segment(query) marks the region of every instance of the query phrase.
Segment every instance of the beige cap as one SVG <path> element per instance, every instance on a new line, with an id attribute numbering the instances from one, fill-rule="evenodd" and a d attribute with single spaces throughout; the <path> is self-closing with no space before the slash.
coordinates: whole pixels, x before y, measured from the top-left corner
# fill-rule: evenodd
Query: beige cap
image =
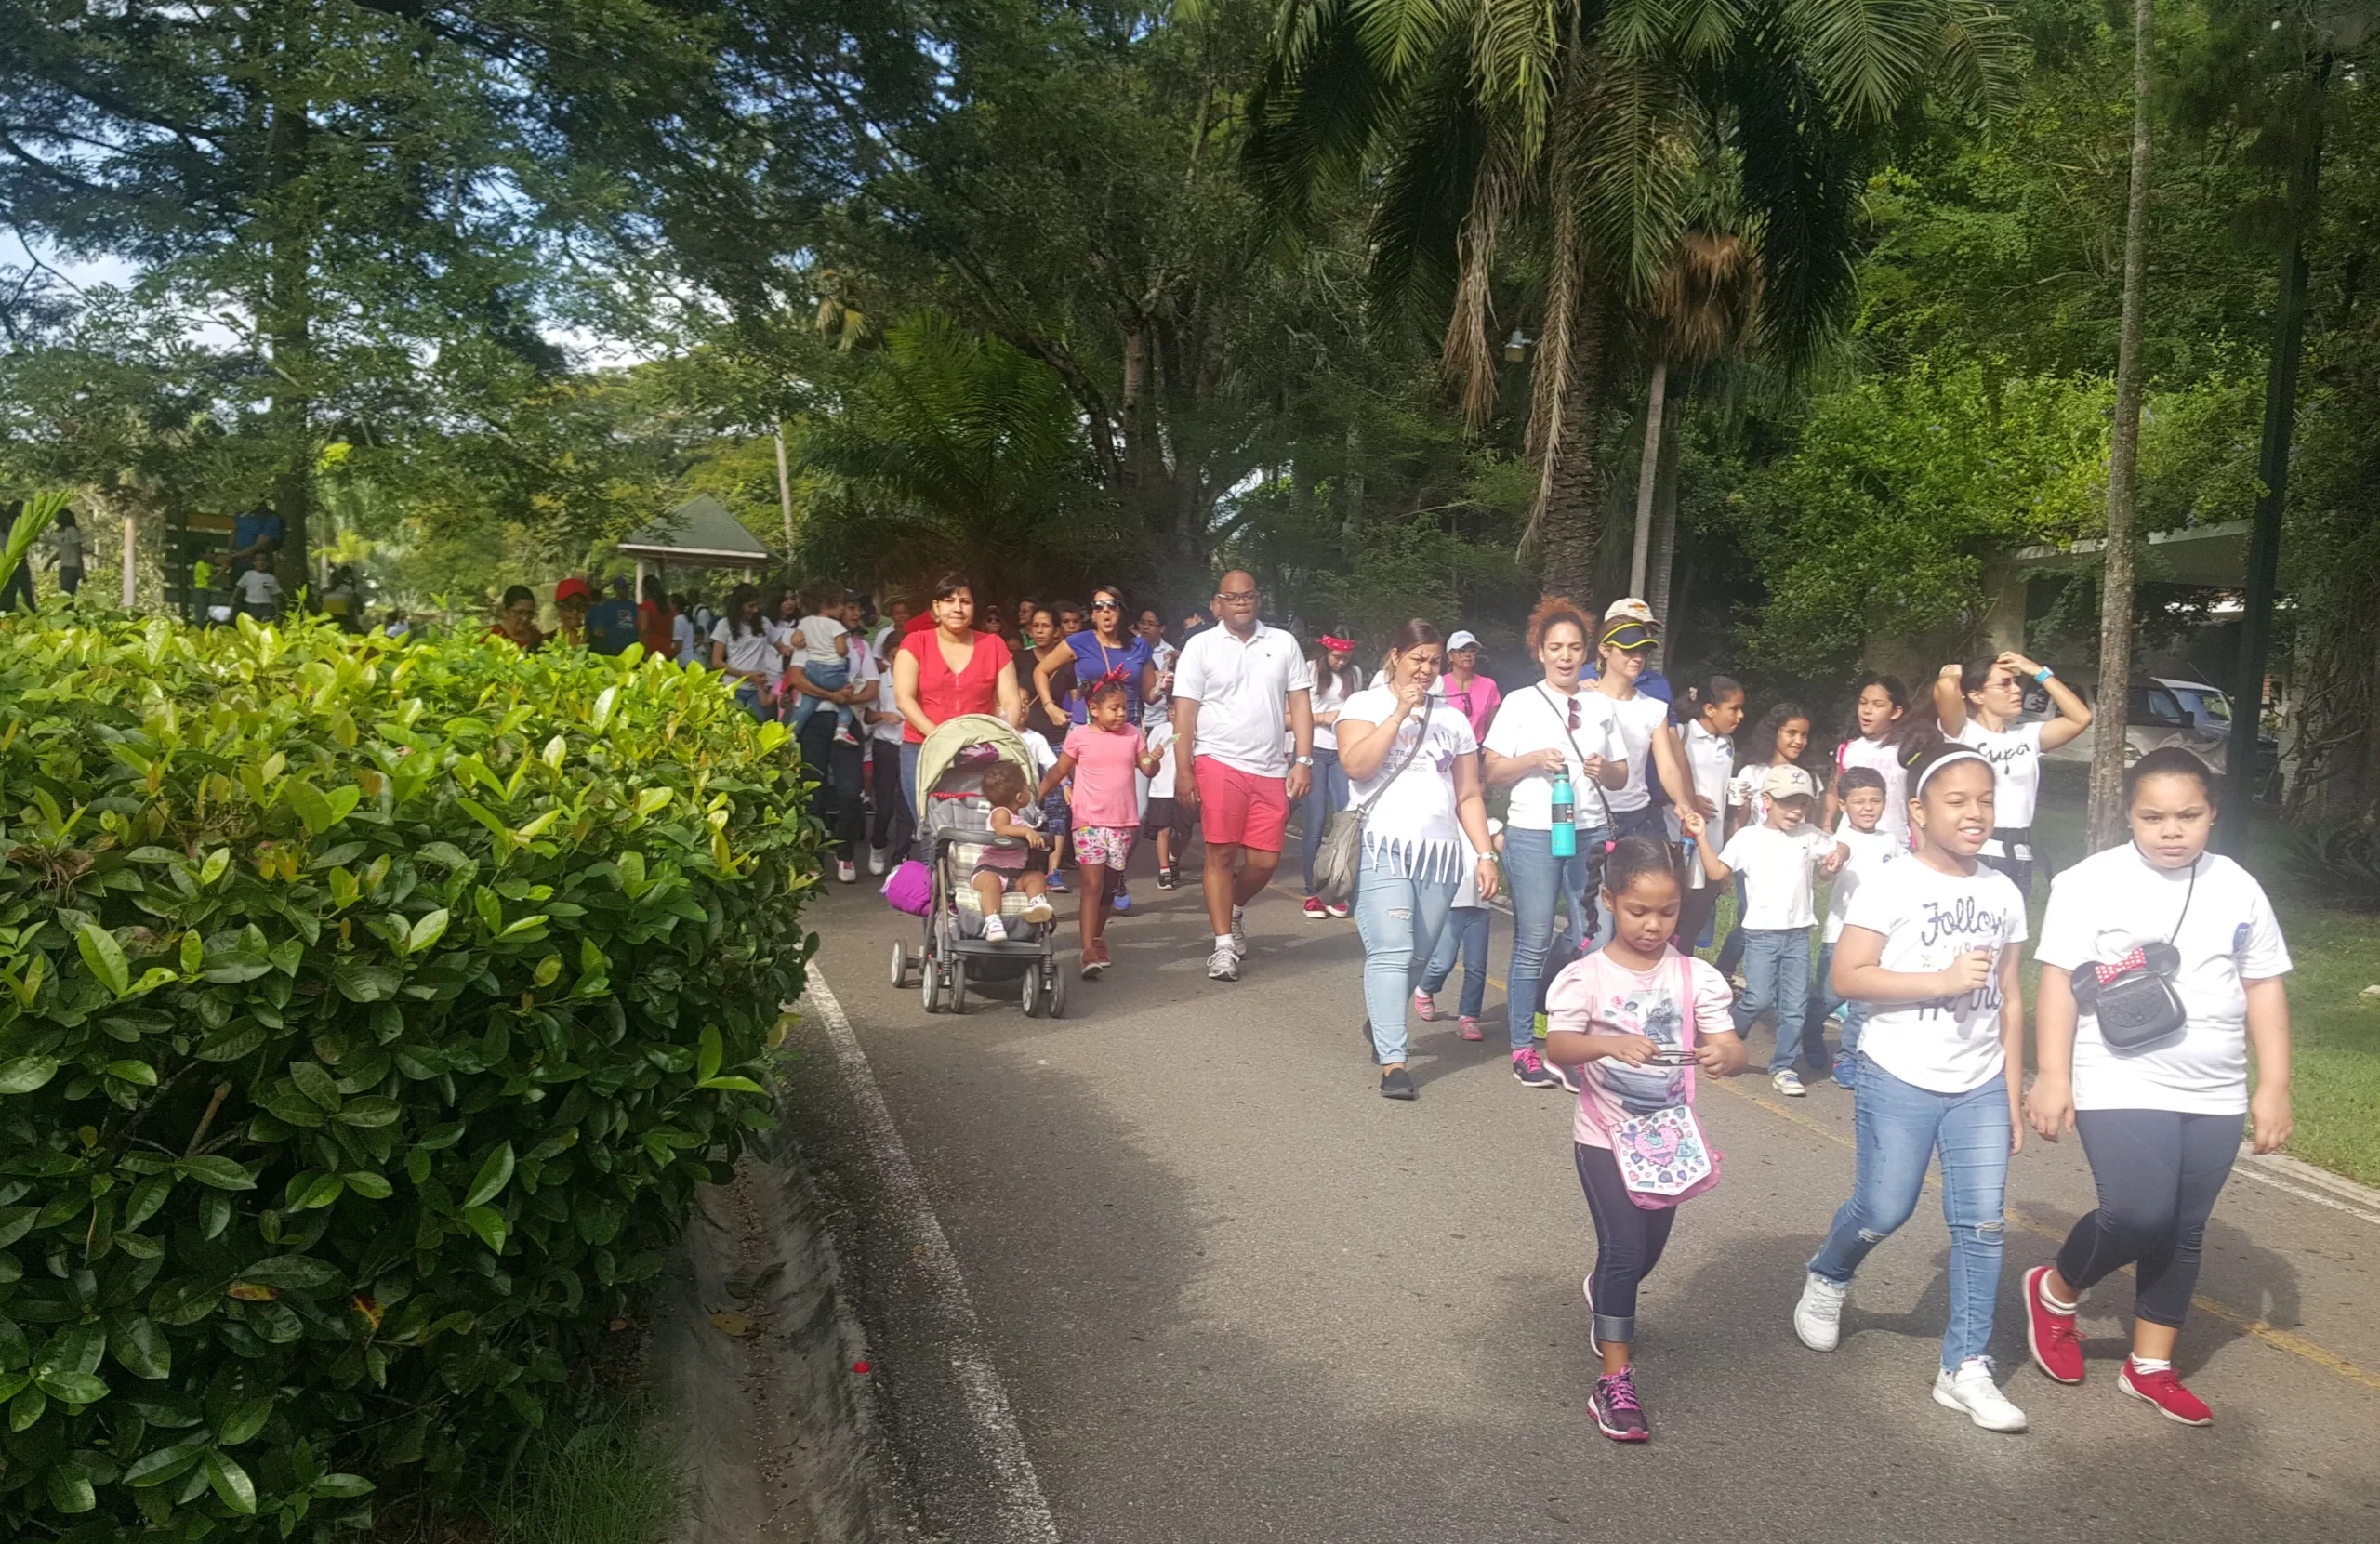
<path id="1" fill-rule="evenodd" d="M 1657 626 L 1656 618 L 1648 603 L 1640 598 L 1629 597 L 1614 600 L 1606 609 L 1604 619 L 1607 622 L 1626 618 L 1649 626 Z"/>
<path id="2" fill-rule="evenodd" d="M 1761 791 L 1765 796 L 1772 798 L 1792 797 L 1815 798 L 1816 789 L 1810 775 L 1800 767 L 1789 765 L 1776 765 L 1768 768 L 1763 777 Z"/>

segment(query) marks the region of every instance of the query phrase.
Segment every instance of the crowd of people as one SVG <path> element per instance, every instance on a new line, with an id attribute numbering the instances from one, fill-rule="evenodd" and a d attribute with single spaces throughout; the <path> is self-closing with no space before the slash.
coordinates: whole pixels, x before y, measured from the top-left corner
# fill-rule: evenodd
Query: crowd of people
<path id="1" fill-rule="evenodd" d="M 2131 839 L 2056 875 L 2041 929 L 2030 1089 L 2018 956 L 2028 939 L 2042 755 L 2087 730 L 2092 710 L 2048 668 L 2017 653 L 1945 667 L 1921 700 L 1888 674 L 1865 677 L 1839 738 L 1793 701 L 1766 704 L 1749 733 L 1744 684 L 1715 675 L 1679 691 L 1654 667 L 1661 627 L 1643 600 L 1620 599 L 1600 614 L 1550 598 L 1528 619 L 1523 673 L 1484 674 L 1474 634 L 1410 619 L 1372 656 L 1342 629 L 1300 643 L 1263 619 L 1256 580 L 1236 570 L 1179 628 L 1118 588 L 983 610 L 963 575 L 937 580 L 918 613 L 835 587 L 769 597 L 739 586 L 719 617 L 641 614 L 637 636 L 671 640 L 656 652 L 728 675 L 750 711 L 787 718 L 814 767 L 841 880 L 906 853 L 919 745 L 959 714 L 997 716 L 1034 742 L 1039 777 L 985 778 L 995 832 L 1018 838 L 970 876 L 996 929 L 1001 891 L 1021 891 L 1027 922 L 1051 922 L 1074 874 L 1083 976 L 1108 970 L 1107 918 L 1132 904 L 1124 878 L 1135 842 L 1156 843 L 1157 885 L 1174 889 L 1197 837 L 1209 979 L 1237 982 L 1250 958 L 1247 911 L 1274 882 L 1298 811 L 1304 917 L 1354 921 L 1363 947 L 1363 1033 L 1388 1100 L 1412 1101 L 1412 1025 L 1438 1021 L 1438 995 L 1463 970 L 1455 1035 L 1482 1040 L 1491 908 L 1510 909 L 1506 1046 L 1515 1081 L 1574 1097 L 1573 1159 L 1597 1234 L 1585 1295 L 1604 1367 L 1590 1405 L 1605 1435 L 1634 1443 L 1651 1431 L 1635 1382 L 1636 1303 L 1684 1206 L 1720 1179 L 1694 1111 L 1697 1076 L 1741 1074 L 1756 1029 L 1772 1026 L 1765 1073 L 1778 1094 L 1804 1098 L 1816 1073 L 1854 1098 L 1857 1170 L 1789 1315 L 1804 1346 L 1831 1352 L 1858 1266 L 1909 1220 L 1937 1160 L 1951 1243 L 1949 1313 L 1932 1397 L 1990 1432 L 2024 1429 L 1989 1354 L 2000 1289 L 2006 1175 L 2025 1139 L 2080 1133 L 2099 1201 L 2020 1294 L 2033 1360 L 2060 1385 L 2086 1375 L 2074 1319 L 2083 1293 L 2126 1265 L 2135 1273 L 2134 1338 L 2116 1387 L 2182 1424 L 2213 1420 L 2172 1366 L 2210 1214 L 2248 1126 L 2254 1151 L 2276 1151 L 2291 1131 L 2285 942 L 2257 882 L 2207 847 L 2217 802 L 2213 773 L 2178 747 L 2142 756 L 2125 779 Z M 490 632 L 536 648 L 534 595 Z M 2026 681 L 2046 692 L 2054 718 L 2024 715 Z M 600 625 L 564 610 L 569 642 Z"/>

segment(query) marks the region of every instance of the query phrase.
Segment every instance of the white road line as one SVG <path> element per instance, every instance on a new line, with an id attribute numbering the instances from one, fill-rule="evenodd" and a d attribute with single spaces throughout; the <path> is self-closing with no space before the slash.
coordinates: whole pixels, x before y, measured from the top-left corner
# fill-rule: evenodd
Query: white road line
<path id="1" fill-rule="evenodd" d="M 2253 1154 L 2247 1145 L 2243 1144 L 2233 1172 L 2281 1191 L 2347 1214 L 2367 1223 L 2380 1225 L 2380 1214 L 2336 1195 L 2325 1194 L 2312 1184 L 2281 1177 L 2268 1159 Z"/>
<path id="2" fill-rule="evenodd" d="M 968 1418 L 993 1474 L 999 1544 L 1057 1544 L 1060 1537 L 996 1369 L 984 1347 L 981 1325 L 952 1248 L 923 1188 L 846 1014 L 813 962 L 806 995 L 828 1034 L 863 1129 L 883 1196 L 880 1216 L 912 1247 L 912 1257 L 924 1280 L 926 1306 L 950 1350 L 951 1363 Z"/>

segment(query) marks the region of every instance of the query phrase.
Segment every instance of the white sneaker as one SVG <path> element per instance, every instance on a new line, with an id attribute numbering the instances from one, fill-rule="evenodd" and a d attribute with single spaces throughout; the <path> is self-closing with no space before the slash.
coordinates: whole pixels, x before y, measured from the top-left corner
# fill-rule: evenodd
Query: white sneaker
<path id="1" fill-rule="evenodd" d="M 1772 1087 L 1779 1093 L 1788 1097 L 1805 1097 L 1805 1089 L 1797 1072 L 1790 1069 L 1778 1072 L 1772 1076 Z"/>
<path id="2" fill-rule="evenodd" d="M 1230 946 L 1218 942 L 1210 954 L 1207 968 L 1208 979 L 1216 981 L 1236 982 L 1239 976 L 1239 955 Z"/>
<path id="3" fill-rule="evenodd" d="M 996 915 L 985 917 L 982 936 L 984 941 L 991 943 L 1003 943 L 1007 941 L 1007 934 L 1004 920 Z"/>
<path id="4" fill-rule="evenodd" d="M 837 859 L 837 878 L 840 882 L 848 884 L 855 882 L 857 878 L 856 866 L 852 861 L 845 859 Z"/>
<path id="5" fill-rule="evenodd" d="M 1245 958 L 1249 949 L 1245 922 L 1244 907 L 1233 906 L 1231 921 L 1232 946 L 1236 956 Z"/>
<path id="6" fill-rule="evenodd" d="M 871 849 L 868 864 L 868 870 L 871 876 L 881 877 L 887 873 L 887 854 L 884 849 Z"/>
<path id="7" fill-rule="evenodd" d="M 1054 907 L 1043 894 L 1030 897 L 1021 913 L 1021 919 L 1026 922 L 1038 924 L 1050 922 L 1054 917 Z"/>
<path id="8" fill-rule="evenodd" d="M 1966 1359 L 1955 1372 L 1939 1370 L 1933 1391 L 1934 1401 L 1946 1407 L 1964 1411 L 1976 1425 L 1990 1432 L 2019 1432 L 2028 1429 L 2025 1413 L 2010 1402 L 1994 1381 L 1991 1358 L 1980 1356 Z"/>
<path id="9" fill-rule="evenodd" d="M 1810 1350 L 1831 1353 L 1839 1343 L 1841 1313 L 1849 1289 L 1814 1273 L 1807 1273 L 1804 1289 L 1793 1312 L 1792 1322 L 1797 1338 Z"/>

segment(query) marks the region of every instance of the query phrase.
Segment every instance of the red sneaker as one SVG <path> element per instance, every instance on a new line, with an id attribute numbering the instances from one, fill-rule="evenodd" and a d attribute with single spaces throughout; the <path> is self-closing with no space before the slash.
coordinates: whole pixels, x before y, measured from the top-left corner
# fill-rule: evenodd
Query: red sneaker
<path id="1" fill-rule="evenodd" d="M 2076 1313 L 2054 1311 L 2043 1299 L 2043 1285 L 2051 1268 L 2037 1267 L 2026 1273 L 2024 1279 L 2024 1297 L 2028 1318 L 2028 1336 L 2032 1356 L 2040 1369 L 2054 1380 L 2068 1385 L 2081 1384 L 2084 1379 L 2084 1360 L 2076 1327 Z"/>
<path id="2" fill-rule="evenodd" d="M 2167 1419 L 2191 1427 L 2212 1426 L 2214 1419 L 2210 1408 L 2182 1384 L 2175 1373 L 2169 1367 L 2148 1373 L 2136 1371 L 2131 1358 L 2127 1358 L 2118 1377 L 2121 1392 L 2152 1405 Z"/>
<path id="3" fill-rule="evenodd" d="M 1327 916 L 1326 907 L 1317 896 L 1308 896 L 1303 903 L 1302 915 L 1308 919 L 1321 919 Z"/>

